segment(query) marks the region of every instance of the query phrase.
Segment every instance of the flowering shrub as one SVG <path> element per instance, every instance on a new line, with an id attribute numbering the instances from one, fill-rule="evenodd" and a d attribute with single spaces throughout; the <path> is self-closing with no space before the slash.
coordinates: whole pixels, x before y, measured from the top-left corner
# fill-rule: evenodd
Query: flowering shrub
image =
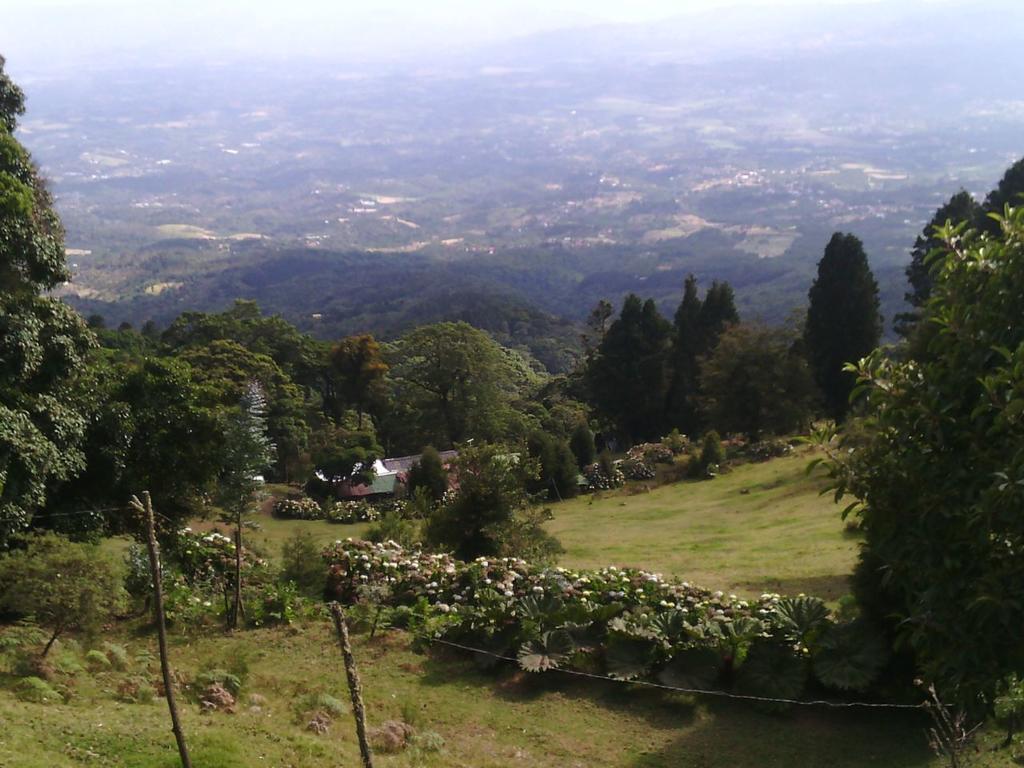
<path id="1" fill-rule="evenodd" d="M 619 468 L 624 477 L 628 480 L 647 480 L 655 478 L 656 471 L 653 465 L 641 459 L 628 458 L 619 463 Z"/>
<path id="2" fill-rule="evenodd" d="M 532 672 L 557 668 L 604 669 L 609 675 L 623 679 L 652 678 L 680 687 L 707 687 L 719 680 L 735 678 L 737 687 L 757 695 L 799 696 L 808 676 L 808 659 L 820 662 L 819 680 L 840 689 L 866 688 L 886 662 L 884 651 L 872 643 L 848 650 L 835 639 L 837 631 L 854 625 L 837 623 L 821 600 L 806 597 L 786 598 L 768 593 L 751 602 L 683 583 L 665 580 L 657 573 L 611 567 L 593 571 L 533 567 L 519 558 L 481 558 L 465 563 L 447 555 L 404 549 L 393 542 L 374 544 L 350 539 L 327 547 L 322 554 L 328 569 L 327 593 L 342 602 L 355 603 L 376 586 L 399 618 L 422 637 L 451 639 L 504 656 L 516 655 L 522 668 Z M 869 628 L 858 625 L 858 632 L 870 633 Z M 821 638 L 833 638 L 826 646 Z"/>
<path id="3" fill-rule="evenodd" d="M 793 452 L 793 447 L 787 442 L 780 440 L 769 440 L 752 443 L 748 443 L 737 450 L 737 455 L 752 461 L 761 462 L 788 455 Z"/>
<path id="4" fill-rule="evenodd" d="M 625 483 L 625 477 L 622 471 L 617 466 L 613 467 L 610 477 L 602 467 L 600 462 L 596 462 L 584 468 L 583 473 L 588 485 L 588 489 L 592 491 L 599 490 L 608 490 L 620 487 Z"/>
<path id="5" fill-rule="evenodd" d="M 306 497 L 300 499 L 286 498 L 276 500 L 273 507 L 273 515 L 277 518 L 303 520 L 317 520 L 324 519 L 325 514 L 320 504 L 313 499 Z"/>
<path id="6" fill-rule="evenodd" d="M 643 462 L 649 464 L 670 464 L 674 463 L 675 451 L 668 445 L 661 443 L 643 443 L 632 447 L 627 453 L 627 459 L 630 460 Z"/>
<path id="7" fill-rule="evenodd" d="M 347 500 L 349 501 L 337 501 L 327 507 L 325 518 L 329 523 L 352 524 L 362 522 L 372 522 L 379 519 L 380 514 L 375 506 L 363 501 Z"/>

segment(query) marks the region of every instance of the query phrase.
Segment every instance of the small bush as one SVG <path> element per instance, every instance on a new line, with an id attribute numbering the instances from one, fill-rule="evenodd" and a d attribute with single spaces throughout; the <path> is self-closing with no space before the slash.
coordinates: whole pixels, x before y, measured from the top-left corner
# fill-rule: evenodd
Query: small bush
<path id="1" fill-rule="evenodd" d="M 714 430 L 710 430 L 703 436 L 700 458 L 700 463 L 703 469 L 707 469 L 713 465 L 719 466 L 725 461 L 725 454 L 719 434 Z"/>
<path id="2" fill-rule="evenodd" d="M 95 649 L 89 651 L 85 657 L 86 666 L 91 671 L 96 672 L 105 670 L 111 668 L 111 662 L 107 655 L 100 651 Z"/>
<path id="3" fill-rule="evenodd" d="M 674 455 L 678 455 L 684 453 L 687 449 L 689 445 L 689 440 L 685 435 L 681 434 L 677 428 L 674 428 L 670 434 L 662 438 L 662 443 L 670 449 Z"/>
<path id="4" fill-rule="evenodd" d="M 301 520 L 319 520 L 325 518 L 324 510 L 314 499 L 306 497 L 299 499 L 278 499 L 273 505 L 273 515 L 279 518 Z"/>
<path id="5" fill-rule="evenodd" d="M 297 531 L 282 544 L 282 580 L 293 582 L 302 594 L 312 597 L 321 596 L 325 581 L 325 572 L 320 557 L 320 551 L 311 534 L 307 531 Z"/>
<path id="6" fill-rule="evenodd" d="M 393 541 L 400 544 L 404 547 L 410 547 L 422 539 L 421 525 L 419 520 L 407 519 L 397 512 L 387 512 L 366 532 L 366 537 L 369 541 L 378 542 Z M 323 581 L 323 570 L 321 566 L 321 584 Z"/>
<path id="7" fill-rule="evenodd" d="M 409 740 L 410 745 L 421 752 L 432 753 L 440 752 L 445 747 L 445 740 L 441 735 L 433 731 L 418 731 L 413 733 Z"/>
<path id="8" fill-rule="evenodd" d="M 233 696 L 237 696 L 242 687 L 242 681 L 239 676 L 224 669 L 212 669 L 200 673 L 196 678 L 196 685 L 202 689 L 208 689 L 215 685 L 220 685 L 229 692 Z"/>
<path id="9" fill-rule="evenodd" d="M 378 508 L 364 501 L 336 501 L 328 506 L 324 519 L 331 523 L 342 524 L 351 524 L 365 522 L 373 522 L 379 519 L 380 513 Z"/>
<path id="10" fill-rule="evenodd" d="M 14 688 L 16 697 L 21 701 L 46 704 L 63 702 L 62 696 L 46 681 L 38 677 L 27 677 L 18 681 Z"/>
<path id="11" fill-rule="evenodd" d="M 121 681 L 118 686 L 117 691 L 117 696 L 118 700 L 128 703 L 149 704 L 156 698 L 156 692 L 148 680 L 140 676 L 133 676 Z"/>
<path id="12" fill-rule="evenodd" d="M 652 465 L 641 459 L 634 459 L 630 458 L 625 460 L 620 463 L 619 467 L 622 473 L 627 480 L 647 480 L 656 478 L 656 470 Z"/>
<path id="13" fill-rule="evenodd" d="M 124 646 L 108 642 L 105 642 L 102 647 L 112 667 L 117 670 L 122 671 L 128 669 L 131 665 L 131 661 L 127 650 Z"/>

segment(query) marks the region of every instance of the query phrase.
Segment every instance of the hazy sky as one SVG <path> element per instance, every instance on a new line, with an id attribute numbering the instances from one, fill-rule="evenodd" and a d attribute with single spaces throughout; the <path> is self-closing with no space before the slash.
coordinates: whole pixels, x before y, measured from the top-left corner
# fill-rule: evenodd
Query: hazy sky
<path id="1" fill-rule="evenodd" d="M 0 54 L 6 55 L 11 72 L 77 65 L 103 54 L 143 52 L 170 57 L 198 54 L 209 56 L 266 52 L 273 56 L 311 55 L 353 59 L 378 56 L 385 51 L 389 57 L 470 46 L 550 29 L 611 22 L 644 22 L 727 5 L 784 6 L 850 4 L 859 0 L 737 0 L 725 3 L 708 0 L 361 0 L 97 0 L 0 0 Z"/>

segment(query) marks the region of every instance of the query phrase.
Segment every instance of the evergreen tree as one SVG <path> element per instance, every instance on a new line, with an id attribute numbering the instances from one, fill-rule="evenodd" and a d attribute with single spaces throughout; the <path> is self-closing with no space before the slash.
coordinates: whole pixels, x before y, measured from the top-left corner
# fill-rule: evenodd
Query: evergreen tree
<path id="1" fill-rule="evenodd" d="M 576 460 L 578 468 L 582 469 L 595 461 L 596 451 L 594 434 L 590 429 L 586 422 L 580 422 L 573 431 L 570 438 L 570 448 Z"/>
<path id="2" fill-rule="evenodd" d="M 905 271 L 911 290 L 905 294 L 905 300 L 912 307 L 911 311 L 897 315 L 895 329 L 902 336 L 908 337 L 918 322 L 920 311 L 930 296 L 933 281 L 928 256 L 943 245 L 936 235 L 936 228 L 951 222 L 955 224 L 963 222 L 977 223 L 983 215 L 983 210 L 968 192 L 962 189 L 936 211 L 935 215 L 917 238 L 911 253 L 911 261 Z"/>
<path id="3" fill-rule="evenodd" d="M 95 344 L 94 338 L 79 316 L 62 302 L 47 293 L 69 278 L 65 263 L 63 231 L 49 195 L 28 153 L 12 135 L 24 107 L 23 93 L 4 72 L 4 60 L 0 56 L 0 547 L 4 547 L 10 534 L 28 525 L 32 516 L 47 500 L 47 483 L 69 479 L 81 470 L 86 460 L 79 446 L 87 425 L 87 400 L 80 384 L 88 350 Z"/>
<path id="4" fill-rule="evenodd" d="M 683 298 L 675 314 L 670 360 L 671 370 L 671 381 L 666 406 L 669 424 L 692 434 L 697 426 L 697 416 L 695 400 L 699 377 L 699 356 L 701 352 L 700 333 L 703 304 L 698 294 L 697 279 L 692 273 L 685 281 Z"/>
<path id="5" fill-rule="evenodd" d="M 734 291 L 729 283 L 714 281 L 705 296 L 700 312 L 698 323 L 700 338 L 700 354 L 705 355 L 711 352 L 716 345 L 721 335 L 728 326 L 739 322 L 739 316 L 735 306 Z"/>
<path id="6" fill-rule="evenodd" d="M 578 473 L 575 458 L 567 442 L 556 439 L 542 431 L 535 431 L 527 438 L 527 453 L 539 463 L 539 474 L 528 483 L 527 488 L 532 494 L 545 493 L 548 499 L 554 501 L 575 496 L 577 492 L 576 478 Z"/>
<path id="7" fill-rule="evenodd" d="M 823 258 L 819 261 L 817 276 L 809 291 L 809 304 L 804 335 L 811 370 L 823 394 L 826 412 L 837 421 L 843 421 L 848 411 L 850 394 L 854 385 L 854 375 L 842 369 L 848 363 L 857 361 L 876 347 L 881 337 L 882 318 L 879 312 L 878 288 L 869 266 L 861 241 L 851 234 L 835 233 L 826 247 Z"/>
<path id="8" fill-rule="evenodd" d="M 629 442 L 656 437 L 663 425 L 663 412 L 668 383 L 667 354 L 670 342 L 671 326 L 658 312 L 653 300 L 643 301 L 631 293 L 625 300 L 620 315 L 611 325 L 593 357 L 588 363 L 586 374 L 594 402 L 601 414 L 614 424 L 619 433 Z"/>
<path id="9" fill-rule="evenodd" d="M 1000 224 L 986 214 L 993 213 L 1003 217 L 1006 206 L 1019 207 L 1024 203 L 1024 157 L 1015 163 L 1007 170 L 995 189 L 990 192 L 985 201 L 977 220 L 977 229 L 995 236 L 1000 233 Z"/>
<path id="10" fill-rule="evenodd" d="M 669 424 L 692 435 L 700 428 L 700 416 L 697 402 L 700 392 L 700 374 L 701 358 L 707 355 L 715 348 L 722 333 L 728 326 L 739 322 L 739 317 L 735 306 L 733 288 L 726 282 L 713 282 L 702 301 L 699 296 L 696 278 L 691 273 L 685 281 L 683 298 L 676 312 L 670 357 L 671 379 L 666 406 Z"/>
<path id="11" fill-rule="evenodd" d="M 236 628 L 243 610 L 242 593 L 243 524 L 255 506 L 262 481 L 260 477 L 273 461 L 274 447 L 267 435 L 266 399 L 260 383 L 254 380 L 249 383 L 239 405 L 227 418 L 224 446 L 222 454 L 223 468 L 218 484 L 218 500 L 224 512 L 222 519 L 235 527 L 235 556 L 232 606 L 226 617 L 229 628 Z"/>

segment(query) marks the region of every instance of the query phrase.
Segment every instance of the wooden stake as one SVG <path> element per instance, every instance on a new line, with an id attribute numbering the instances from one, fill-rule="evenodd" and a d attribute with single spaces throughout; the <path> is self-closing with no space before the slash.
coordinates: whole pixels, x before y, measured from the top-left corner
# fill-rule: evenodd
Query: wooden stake
<path id="1" fill-rule="evenodd" d="M 159 649 L 165 694 L 170 713 L 173 731 L 177 744 L 181 762 L 183 768 L 192 768 L 191 762 L 184 735 L 180 722 L 175 700 L 172 676 L 168 655 L 160 568 L 155 531 L 154 516 L 150 494 L 144 490 L 142 503 L 136 496 L 132 497 L 131 506 L 144 515 L 147 532 L 147 546 L 150 563 L 150 571 L 154 588 L 154 609 L 158 633 Z"/>
<path id="2" fill-rule="evenodd" d="M 373 768 L 372 754 L 366 735 L 365 713 L 361 693 L 361 685 L 351 647 L 343 610 L 339 603 L 333 601 L 330 606 L 343 657 L 353 709 L 357 734 L 362 760 L 363 768 Z"/>
<path id="3" fill-rule="evenodd" d="M 235 569 L 234 598 L 233 607 L 230 613 L 229 629 L 236 629 L 243 611 L 242 606 L 242 592 L 241 575 L 242 547 L 241 512 L 236 519 L 235 540 Z"/>

